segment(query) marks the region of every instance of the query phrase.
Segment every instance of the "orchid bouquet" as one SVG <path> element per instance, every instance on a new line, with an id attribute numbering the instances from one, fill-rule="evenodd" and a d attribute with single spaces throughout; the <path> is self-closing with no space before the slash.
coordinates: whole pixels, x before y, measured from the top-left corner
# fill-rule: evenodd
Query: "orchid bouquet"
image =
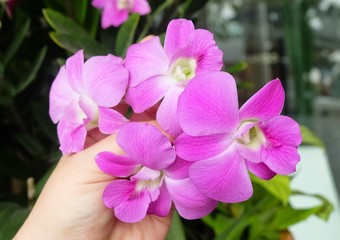
<path id="1" fill-rule="evenodd" d="M 237 82 L 231 74 L 224 70 L 223 53 L 216 44 L 213 33 L 204 29 L 195 28 L 190 10 L 201 9 L 207 1 L 175 1 L 169 0 L 159 3 L 143 0 L 115 0 L 71 1 L 72 8 L 62 12 L 58 0 L 46 0 L 46 7 L 43 11 L 44 19 L 55 30 L 49 35 L 57 45 L 67 50 L 68 56 L 66 61 L 58 59 L 59 73 L 53 75 L 53 81 L 49 94 L 49 116 L 57 126 L 58 143 L 62 154 L 78 153 L 86 147 L 86 139 L 94 130 L 104 136 L 115 135 L 121 154 L 105 151 L 100 153 L 93 159 L 104 173 L 116 178 L 106 186 L 102 196 L 103 204 L 112 210 L 117 218 L 128 223 L 140 222 L 146 215 L 168 216 L 172 205 L 185 221 L 187 235 L 190 230 L 186 220 L 198 219 L 215 232 L 215 236 L 221 234 L 226 239 L 240 239 L 246 228 L 254 229 L 260 225 L 262 233 L 268 233 L 268 229 L 262 230 L 266 224 L 274 218 L 272 229 L 281 231 L 313 214 L 322 213 L 329 204 L 324 198 L 321 206 L 296 212 L 287 202 L 292 193 L 289 187 L 289 175 L 295 171 L 300 158 L 297 150 L 302 141 L 299 124 L 290 117 L 280 115 L 284 104 L 285 92 L 279 79 L 271 80 L 239 107 Z M 280 220 L 283 212 L 293 214 L 289 223 Z M 265 213 L 265 217 L 259 220 L 252 217 L 254 213 Z M 252 239 L 259 239 L 259 232 L 254 231 Z M 38 184 L 42 188 L 49 174 Z M 225 234 L 233 235 L 237 231 L 235 237 L 227 238 Z M 43 48 L 43 58 L 47 49 Z M 166 30 L 163 35 L 162 24 Z M 324 218 L 330 214 L 328 210 Z"/>

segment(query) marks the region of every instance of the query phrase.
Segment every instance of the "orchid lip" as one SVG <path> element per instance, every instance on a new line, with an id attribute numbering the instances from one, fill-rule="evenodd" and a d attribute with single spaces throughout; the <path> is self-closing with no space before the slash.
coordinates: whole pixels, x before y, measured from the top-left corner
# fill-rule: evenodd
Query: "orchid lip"
<path id="1" fill-rule="evenodd" d="M 133 7 L 133 0 L 118 0 L 117 4 L 117 8 L 120 10 L 126 9 L 130 9 L 131 7 L 132 5 Z"/>
<path id="2" fill-rule="evenodd" d="M 196 76 L 197 61 L 193 58 L 178 58 L 172 65 L 170 69 L 170 72 L 173 77 L 177 82 L 185 83 L 189 80 Z"/>
<path id="3" fill-rule="evenodd" d="M 251 121 L 245 121 L 241 123 L 237 131 L 234 135 L 234 139 L 239 143 L 249 148 L 254 150 L 257 149 L 266 142 L 266 139 L 264 134 L 261 129 L 258 125 L 256 121 L 249 120 Z"/>

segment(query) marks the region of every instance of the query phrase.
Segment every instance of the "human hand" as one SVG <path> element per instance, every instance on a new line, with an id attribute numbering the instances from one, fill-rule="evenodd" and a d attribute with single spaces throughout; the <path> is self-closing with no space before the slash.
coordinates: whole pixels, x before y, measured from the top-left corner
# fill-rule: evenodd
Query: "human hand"
<path id="1" fill-rule="evenodd" d="M 96 154 L 102 151 L 111 151 L 115 153 L 123 153 L 116 142 L 116 135 L 105 137 L 97 131 L 91 131 L 88 136 L 86 143 L 87 148 L 76 154 L 63 156 L 46 184 L 31 213 L 26 221 L 17 234 L 14 239 L 20 240 L 31 239 L 120 239 L 165 239 L 171 223 L 171 213 L 165 218 L 149 215 L 140 222 L 134 224 L 122 222 L 115 218 L 113 210 L 105 207 L 102 200 L 102 194 L 104 189 L 113 179 L 113 177 L 102 172 L 97 166 L 94 159 Z"/>

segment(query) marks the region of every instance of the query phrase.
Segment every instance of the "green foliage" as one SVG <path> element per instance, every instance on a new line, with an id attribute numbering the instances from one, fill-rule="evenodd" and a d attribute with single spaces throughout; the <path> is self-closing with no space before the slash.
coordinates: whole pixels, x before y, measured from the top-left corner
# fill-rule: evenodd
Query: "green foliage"
<path id="1" fill-rule="evenodd" d="M 178 214 L 175 210 L 174 212 L 170 229 L 166 238 L 166 240 L 184 240 L 186 239 L 183 227 L 180 216 Z"/>
<path id="2" fill-rule="evenodd" d="M 318 138 L 308 127 L 301 125 L 300 124 L 300 128 L 302 136 L 303 144 L 317 146 L 323 148 L 325 148 L 324 144 L 321 139 Z"/>

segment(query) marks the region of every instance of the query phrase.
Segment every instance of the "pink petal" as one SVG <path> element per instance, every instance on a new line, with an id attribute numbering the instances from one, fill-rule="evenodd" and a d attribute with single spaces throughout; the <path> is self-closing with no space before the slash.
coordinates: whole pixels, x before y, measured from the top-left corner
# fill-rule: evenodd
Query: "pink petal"
<path id="1" fill-rule="evenodd" d="M 151 107 L 161 100 L 169 89 L 172 79 L 168 76 L 156 76 L 148 79 L 137 86 L 129 88 L 125 98 L 127 103 L 132 107 L 135 113 L 140 113 Z"/>
<path id="2" fill-rule="evenodd" d="M 151 12 L 151 9 L 149 5 L 147 0 L 134 0 L 134 4 L 133 7 L 132 12 L 137 13 L 139 13 L 141 15 L 145 15 Z"/>
<path id="3" fill-rule="evenodd" d="M 155 180 L 160 177 L 161 172 L 156 170 L 151 169 L 146 167 L 142 167 L 135 175 L 131 177 L 131 179 L 142 180 Z"/>
<path id="4" fill-rule="evenodd" d="M 269 146 L 265 148 L 263 148 L 262 153 L 263 162 L 274 172 L 280 174 L 285 175 L 290 174 L 296 171 L 296 166 L 299 161 L 300 161 L 300 157 L 297 150 L 297 147 L 289 146 L 285 145 L 277 146 Z"/>
<path id="5" fill-rule="evenodd" d="M 65 109 L 66 108 L 76 99 L 78 98 L 78 94 L 72 89 L 68 81 L 66 73 L 65 66 L 61 67 L 51 87 L 50 94 L 49 99 L 50 97 L 49 104 L 49 113 L 51 118 L 54 123 L 56 123 L 63 117 Z"/>
<path id="6" fill-rule="evenodd" d="M 75 91 L 79 93 L 83 92 L 84 88 L 83 77 L 83 73 L 84 57 L 83 50 L 80 50 L 72 56 L 67 59 L 66 62 L 66 72 L 69 83 Z"/>
<path id="7" fill-rule="evenodd" d="M 246 164 L 249 171 L 250 171 L 258 177 L 263 179 L 265 180 L 269 180 L 275 176 L 277 174 L 271 170 L 263 163 L 253 163 L 249 161 L 246 161 Z"/>
<path id="8" fill-rule="evenodd" d="M 172 62 L 176 61 L 179 58 L 193 58 L 197 60 L 197 64 L 196 75 L 211 72 L 215 72 L 220 71 L 223 66 L 223 53 L 217 46 L 214 40 L 212 33 L 206 30 L 198 29 L 191 33 L 186 40 L 185 44 L 182 48 L 177 50 L 175 54 L 172 56 L 171 61 Z"/>
<path id="9" fill-rule="evenodd" d="M 123 65 L 122 59 L 109 54 L 110 55 L 104 56 L 99 56 L 93 57 L 89 59 L 85 62 L 84 69 L 84 81 L 89 95 L 99 106 L 106 107 L 111 107 L 115 106 L 120 102 L 126 91 L 128 80 L 129 74 L 127 69 Z"/>
<path id="10" fill-rule="evenodd" d="M 117 155 L 113 153 L 107 151 L 103 151 L 96 155 L 95 160 L 100 170 L 107 174 L 118 177 L 127 177 L 135 173 L 138 168 L 138 164 L 135 163 L 132 159 L 127 156 L 123 155 Z"/>
<path id="11" fill-rule="evenodd" d="M 92 0 L 91 4 L 96 8 L 102 9 L 103 8 L 107 5 L 108 1 L 111 1 L 109 0 Z"/>
<path id="12" fill-rule="evenodd" d="M 135 189 L 136 183 L 131 181 L 123 180 L 113 180 L 105 189 L 103 195 L 103 201 L 105 205 L 109 208 L 113 208 L 116 216 L 120 220 L 129 223 L 139 222 L 146 216 L 147 210 L 151 201 L 150 196 L 146 190 L 140 192 L 136 192 Z"/>
<path id="13" fill-rule="evenodd" d="M 246 146 L 242 144 L 236 144 L 237 148 L 239 152 L 242 157 L 250 162 L 254 163 L 258 163 L 262 162 L 262 145 L 258 146 L 258 148 L 251 148 Z"/>
<path id="14" fill-rule="evenodd" d="M 130 87 L 134 87 L 138 85 L 144 81 L 152 77 L 158 76 L 167 75 L 168 70 L 169 66 L 169 59 L 161 45 L 159 37 L 155 37 L 147 41 L 140 43 L 134 44 L 128 48 L 125 61 L 125 66 L 129 69 L 130 73 Z"/>
<path id="15" fill-rule="evenodd" d="M 226 134 L 218 134 L 199 137 L 193 137 L 183 133 L 174 142 L 177 154 L 182 158 L 188 161 L 194 161 L 207 159 L 215 156 L 223 152 L 229 147 L 233 140 L 230 135 Z"/>
<path id="16" fill-rule="evenodd" d="M 284 105 L 285 93 L 281 83 L 279 79 L 277 79 L 269 82 L 261 89 L 256 93 L 241 107 L 240 112 L 240 120 L 251 119 L 255 119 L 264 121 L 274 117 L 280 114 Z"/>
<path id="17" fill-rule="evenodd" d="M 203 74 L 196 77 L 190 81 L 185 90 L 179 98 L 178 109 L 178 120 L 184 132 L 192 136 L 197 136 L 230 133 L 235 131 L 239 123 L 238 114 L 238 101 L 235 81 L 231 75 L 223 72 L 214 72 L 216 73 Z"/>
<path id="18" fill-rule="evenodd" d="M 177 108 L 179 95 L 183 92 L 183 88 L 177 85 L 173 85 L 166 94 L 162 102 L 159 107 L 157 112 L 156 119 L 162 129 L 169 134 L 174 137 L 177 137 L 181 132 L 182 134 L 182 130 L 179 124 L 177 116 Z"/>
<path id="19" fill-rule="evenodd" d="M 176 180 L 166 177 L 165 180 L 166 187 L 172 199 L 177 210 L 182 217 L 186 219 L 196 219 L 201 218 L 207 215 L 213 211 L 217 207 L 217 202 L 207 197 L 198 190 L 192 183 L 189 178 L 184 179 L 180 180 Z"/>
<path id="20" fill-rule="evenodd" d="M 212 159 L 195 162 L 189 170 L 189 175 L 191 180 L 198 188 L 201 191 L 209 197 L 222 202 L 231 203 L 241 202 L 251 198 L 253 191 L 252 186 L 245 161 L 240 154 L 231 147 L 230 149 L 222 154 L 219 155 Z"/>
<path id="21" fill-rule="evenodd" d="M 260 126 L 266 137 L 272 144 L 281 144 L 292 146 L 297 146 L 301 144 L 302 140 L 299 124 L 292 119 L 286 116 L 278 116 L 276 117 L 271 119 L 266 122 L 261 123 Z"/>
<path id="22" fill-rule="evenodd" d="M 88 119 L 93 120 L 98 117 L 98 107 L 95 102 L 91 101 L 93 100 L 86 96 L 80 96 L 78 102 L 79 106 L 83 112 L 87 117 Z"/>
<path id="23" fill-rule="evenodd" d="M 170 59 L 173 55 L 177 50 L 185 45 L 187 41 L 188 36 L 195 30 L 194 24 L 190 20 L 182 19 L 176 19 L 169 22 L 166 32 L 166 35 L 164 43 L 164 48 Z"/>
<path id="24" fill-rule="evenodd" d="M 156 201 L 150 203 L 149 208 L 147 212 L 148 214 L 152 214 L 156 215 L 160 217 L 164 217 L 168 215 L 170 211 L 172 202 L 171 198 L 164 184 L 163 184 L 160 189 L 160 193 Z"/>
<path id="25" fill-rule="evenodd" d="M 166 175 L 167 176 L 172 179 L 181 179 L 188 178 L 189 176 L 189 168 L 192 164 L 192 162 L 186 161 L 178 157 L 177 157 L 174 163 L 172 164 L 166 169 L 164 171 Z"/>
<path id="26" fill-rule="evenodd" d="M 62 119 L 59 123 L 57 128 L 58 136 L 60 144 L 60 150 L 64 153 L 62 154 L 81 152 L 79 151 L 83 150 L 87 133 L 85 125 L 85 123 L 74 123 L 70 121 L 64 120 Z"/>
<path id="27" fill-rule="evenodd" d="M 118 145 L 122 148 L 125 153 L 137 161 L 144 166 L 156 170 L 161 170 L 166 168 L 174 162 L 176 157 L 176 153 L 167 137 L 162 134 L 155 126 L 149 124 L 143 123 L 132 122 L 122 127 L 117 136 L 117 141 Z"/>
<path id="28" fill-rule="evenodd" d="M 123 115 L 112 109 L 99 107 L 99 113 L 98 126 L 101 132 L 105 134 L 112 134 L 129 122 Z"/>
<path id="29" fill-rule="evenodd" d="M 117 1 L 112 2 L 114 3 L 108 3 L 103 10 L 102 14 L 101 23 L 103 29 L 105 29 L 111 26 L 113 26 L 117 27 L 127 20 L 128 18 L 128 13 L 129 15 L 128 9 L 118 9 L 117 6 Z"/>

